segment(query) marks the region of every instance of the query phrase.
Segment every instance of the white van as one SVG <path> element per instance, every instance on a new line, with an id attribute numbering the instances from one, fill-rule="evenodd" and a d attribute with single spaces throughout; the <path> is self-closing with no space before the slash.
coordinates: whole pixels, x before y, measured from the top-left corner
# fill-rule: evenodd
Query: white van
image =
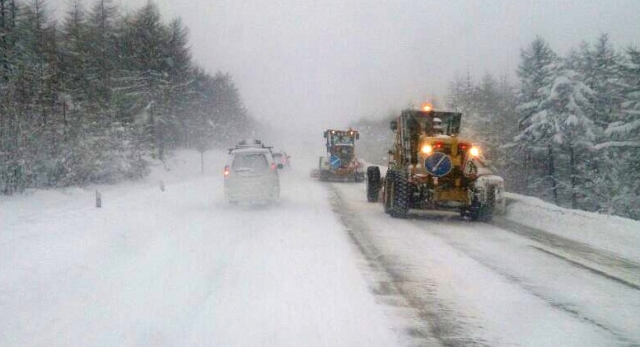
<path id="1" fill-rule="evenodd" d="M 278 166 L 274 161 L 271 152 L 269 148 L 255 147 L 249 147 L 245 148 L 239 148 L 230 150 L 229 158 L 224 170 L 224 182 L 225 196 L 228 201 L 233 204 L 242 202 L 247 203 L 263 203 L 272 202 L 278 200 L 280 195 L 280 190 L 278 170 Z"/>

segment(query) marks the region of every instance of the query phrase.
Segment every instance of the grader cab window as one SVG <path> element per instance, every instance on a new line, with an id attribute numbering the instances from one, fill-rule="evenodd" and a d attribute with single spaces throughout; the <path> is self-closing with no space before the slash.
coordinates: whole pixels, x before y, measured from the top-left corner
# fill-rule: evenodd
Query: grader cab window
<path id="1" fill-rule="evenodd" d="M 406 125 L 408 128 L 418 132 L 423 135 L 432 136 L 439 134 L 454 136 L 458 135 L 460 131 L 461 121 L 461 113 L 453 112 L 432 111 L 410 110 L 405 110 L 402 115 L 407 123 Z"/>

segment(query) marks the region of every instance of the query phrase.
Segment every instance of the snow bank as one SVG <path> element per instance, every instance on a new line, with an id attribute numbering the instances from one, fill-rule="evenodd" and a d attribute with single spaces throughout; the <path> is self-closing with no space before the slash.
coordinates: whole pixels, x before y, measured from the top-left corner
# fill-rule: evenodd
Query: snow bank
<path id="1" fill-rule="evenodd" d="M 540 199 L 506 192 L 507 199 L 511 202 L 508 205 L 506 218 L 510 220 L 530 227 L 539 229 L 618 254 L 628 259 L 640 261 L 640 254 L 638 250 L 640 246 L 640 221 L 578 210 L 564 208 L 545 202 Z"/>

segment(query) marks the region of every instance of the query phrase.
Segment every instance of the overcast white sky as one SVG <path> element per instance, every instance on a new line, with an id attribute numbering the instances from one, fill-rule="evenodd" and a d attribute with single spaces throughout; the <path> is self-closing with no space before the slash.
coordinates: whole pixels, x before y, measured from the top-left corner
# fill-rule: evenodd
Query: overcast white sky
<path id="1" fill-rule="evenodd" d="M 548 41 L 556 52 L 563 54 L 584 40 L 593 41 L 602 33 L 608 33 L 616 47 L 640 46 L 640 0 L 439 0 L 277 0 L 156 0 L 166 21 L 180 16 L 188 27 L 195 60 L 211 72 L 221 70 L 231 73 L 251 113 L 259 119 L 276 121 L 300 129 L 343 127 L 351 120 L 370 115 L 384 115 L 435 96 L 442 96 L 453 77 L 469 70 L 477 79 L 487 72 L 497 75 L 505 75 L 514 78 L 521 48 L 526 47 L 538 34 Z M 147 0 L 119 0 L 123 8 L 131 10 L 143 5 Z M 66 0 L 51 0 L 59 16 Z"/>

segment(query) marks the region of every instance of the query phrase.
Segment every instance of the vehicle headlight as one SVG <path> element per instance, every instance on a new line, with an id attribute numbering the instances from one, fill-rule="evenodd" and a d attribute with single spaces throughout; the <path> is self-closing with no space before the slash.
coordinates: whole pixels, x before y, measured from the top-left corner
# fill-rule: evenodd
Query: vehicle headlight
<path id="1" fill-rule="evenodd" d="M 422 153 L 426 154 L 430 154 L 433 150 L 432 146 L 427 144 L 427 145 L 422 146 L 421 151 Z"/>
<path id="2" fill-rule="evenodd" d="M 478 147 L 474 146 L 470 148 L 469 153 L 471 156 L 476 157 L 480 155 L 480 149 Z"/>

